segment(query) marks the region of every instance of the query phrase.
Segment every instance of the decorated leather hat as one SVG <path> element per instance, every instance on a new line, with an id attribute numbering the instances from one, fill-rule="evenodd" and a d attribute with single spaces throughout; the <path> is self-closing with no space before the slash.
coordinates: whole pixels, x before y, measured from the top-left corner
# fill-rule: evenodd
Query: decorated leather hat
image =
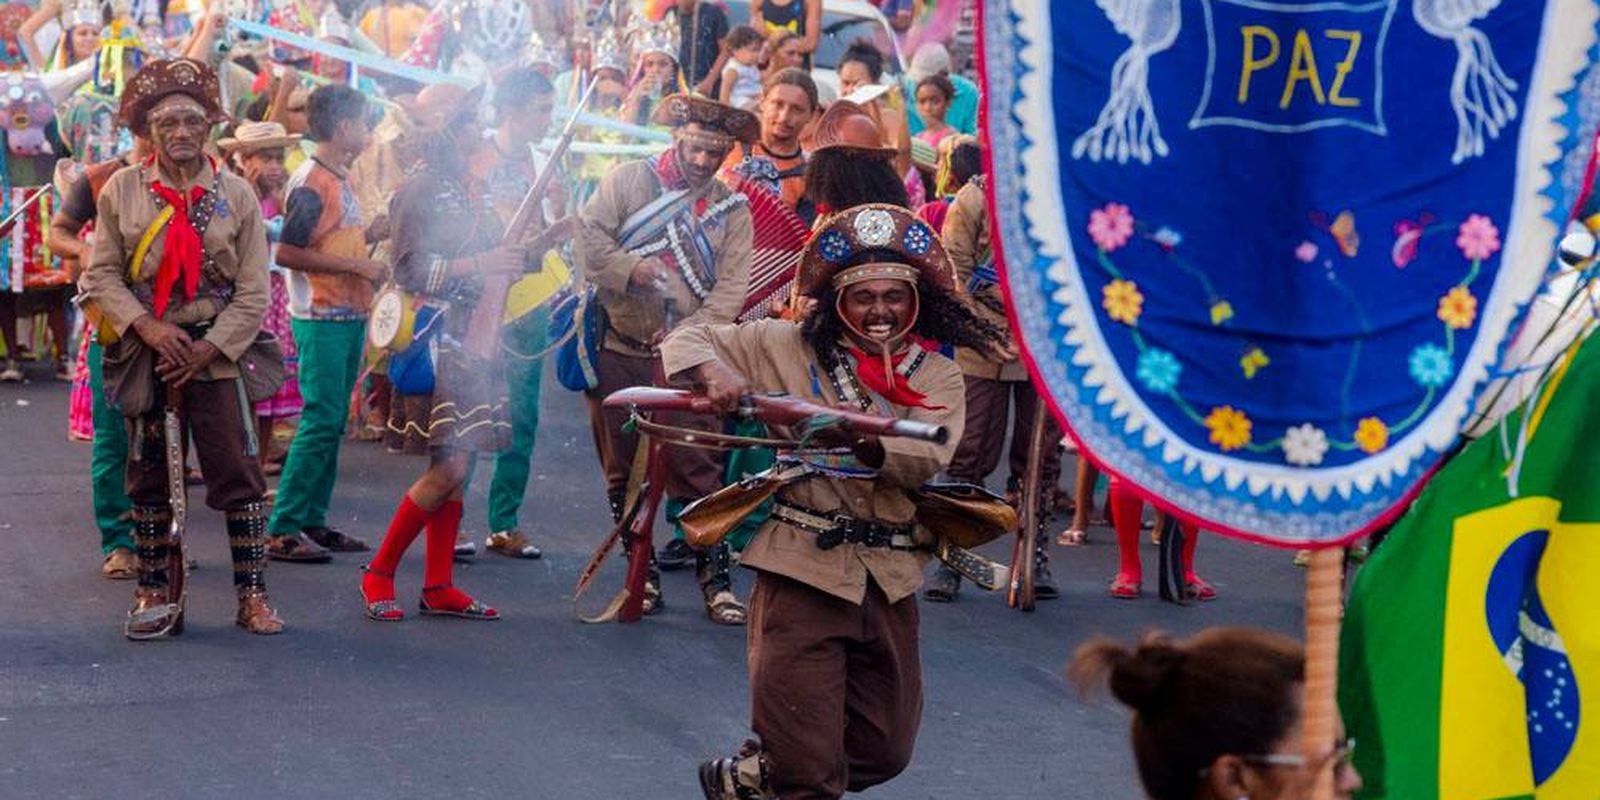
<path id="1" fill-rule="evenodd" d="M 919 278 L 940 291 L 948 292 L 954 289 L 953 267 L 936 232 L 906 208 L 890 204 L 864 204 L 832 215 L 824 221 L 802 250 L 796 287 L 800 294 L 816 297 L 828 286 L 838 289 L 861 281 L 890 278 L 916 283 Z M 865 263 L 855 263 L 863 253 L 880 252 L 885 256 Z"/>
<path id="2" fill-rule="evenodd" d="M 693 122 L 720 131 L 739 143 L 752 144 L 759 140 L 761 131 L 759 119 L 750 112 L 692 93 L 679 93 L 663 98 L 652 116 L 652 123 L 678 128 Z"/>
<path id="3" fill-rule="evenodd" d="M 889 158 L 897 156 L 897 150 L 887 144 L 881 127 L 866 108 L 848 100 L 837 100 L 830 105 L 817 123 L 811 149 L 813 153 L 836 150 L 868 157 Z"/>
<path id="4" fill-rule="evenodd" d="M 148 135 L 147 115 L 162 99 L 175 94 L 182 94 L 190 97 L 200 104 L 212 121 L 220 121 L 223 117 L 220 107 L 220 89 L 217 75 L 209 66 L 197 60 L 186 58 L 152 60 L 145 64 L 128 83 L 123 92 L 119 113 L 122 122 L 138 135 Z"/>

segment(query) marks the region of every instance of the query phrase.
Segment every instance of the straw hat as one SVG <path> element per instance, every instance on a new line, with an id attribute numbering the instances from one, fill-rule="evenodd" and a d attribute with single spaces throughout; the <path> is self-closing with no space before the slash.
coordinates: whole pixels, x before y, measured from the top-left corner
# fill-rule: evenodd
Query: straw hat
<path id="1" fill-rule="evenodd" d="M 263 122 L 244 122 L 237 127 L 233 136 L 221 138 L 217 144 L 223 151 L 249 153 L 261 150 L 285 148 L 297 144 L 302 137 L 296 134 L 288 134 L 284 126 L 277 122 L 267 121 Z"/>

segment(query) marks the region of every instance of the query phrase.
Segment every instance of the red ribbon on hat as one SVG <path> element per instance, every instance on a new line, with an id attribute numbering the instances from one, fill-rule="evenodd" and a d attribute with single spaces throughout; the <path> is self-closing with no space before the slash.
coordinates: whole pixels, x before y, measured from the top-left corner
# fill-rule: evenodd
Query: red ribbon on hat
<path id="1" fill-rule="evenodd" d="M 188 196 L 163 184 L 157 179 L 151 183 L 152 192 L 172 207 L 174 213 L 168 224 L 166 238 L 155 284 L 154 313 L 157 318 L 162 318 L 168 305 L 173 287 L 182 276 L 185 299 L 192 302 L 197 293 L 203 252 L 201 237 L 193 226 L 188 213 L 192 204 L 200 201 L 206 192 L 205 187 L 198 185 L 192 187 Z"/>

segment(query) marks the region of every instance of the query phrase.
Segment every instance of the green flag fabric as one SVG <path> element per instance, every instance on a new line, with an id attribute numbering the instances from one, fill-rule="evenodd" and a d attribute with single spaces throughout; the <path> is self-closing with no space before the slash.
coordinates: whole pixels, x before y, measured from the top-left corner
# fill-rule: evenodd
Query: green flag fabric
<path id="1" fill-rule="evenodd" d="M 1340 705 L 1356 747 L 1356 763 L 1366 783 L 1361 797 L 1400 800 L 1600 799 L 1600 558 L 1600 337 L 1590 337 L 1551 377 L 1499 430 L 1469 444 L 1439 472 L 1359 573 L 1348 605 L 1341 646 Z"/>

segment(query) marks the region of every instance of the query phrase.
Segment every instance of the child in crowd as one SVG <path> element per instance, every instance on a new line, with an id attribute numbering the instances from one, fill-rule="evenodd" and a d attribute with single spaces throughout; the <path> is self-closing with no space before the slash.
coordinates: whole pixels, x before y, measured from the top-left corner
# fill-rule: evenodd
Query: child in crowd
<path id="1" fill-rule="evenodd" d="M 762 89 L 762 75 L 759 67 L 765 38 L 751 26 L 740 26 L 733 29 L 727 37 L 726 44 L 730 57 L 723 71 L 720 94 L 720 102 L 740 108 L 753 109 L 759 103 Z"/>

